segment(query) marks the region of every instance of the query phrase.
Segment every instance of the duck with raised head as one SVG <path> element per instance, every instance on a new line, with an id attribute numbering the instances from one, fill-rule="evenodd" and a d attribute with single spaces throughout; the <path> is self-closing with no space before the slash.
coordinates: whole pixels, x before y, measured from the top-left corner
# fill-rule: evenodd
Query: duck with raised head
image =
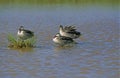
<path id="1" fill-rule="evenodd" d="M 73 43 L 75 41 L 73 39 L 69 37 L 61 36 L 60 33 L 58 33 L 54 36 L 53 40 L 56 44 L 63 45 L 70 44 L 68 43 Z"/>
<path id="2" fill-rule="evenodd" d="M 61 24 L 59 27 L 59 32 L 61 35 L 62 36 L 71 37 L 69 38 L 75 39 L 80 37 L 81 33 L 77 31 L 76 30 L 74 26 L 67 26 L 63 28 L 63 26 Z"/>
<path id="3" fill-rule="evenodd" d="M 21 25 L 19 29 L 18 30 L 18 34 L 17 32 L 18 37 L 22 40 L 25 40 L 33 37 L 34 36 L 34 32 L 33 32 L 29 30 L 24 29 L 23 25 L 22 27 Z"/>

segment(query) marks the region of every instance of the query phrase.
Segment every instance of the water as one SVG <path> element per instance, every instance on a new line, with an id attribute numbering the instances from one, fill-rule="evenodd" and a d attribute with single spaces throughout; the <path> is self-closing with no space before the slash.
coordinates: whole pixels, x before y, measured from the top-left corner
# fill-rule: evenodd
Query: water
<path id="1" fill-rule="evenodd" d="M 118 13 L 119 9 L 117 7 L 119 6 L 110 5 L 102 6 L 102 4 L 97 5 L 85 4 L 87 5 L 73 4 L 45 4 L 41 5 L 37 3 L 33 5 L 28 3 L 29 4 L 24 4 L 20 5 L 18 1 L 18 3 L 12 3 L 8 4 L 9 2 L 7 4 L 3 2 L 3 3 L 0 7 L 0 37 L 0 78 L 118 78 L 119 76 L 119 35 L 119 20 Z M 29 29 L 35 32 L 37 39 L 36 47 L 35 48 L 25 49 L 10 49 L 6 46 L 8 45 L 7 36 L 9 33 L 14 35 L 16 36 L 17 31 L 20 25 L 24 25 L 26 29 Z M 52 40 L 53 36 L 58 32 L 59 26 L 60 25 L 74 25 L 76 26 L 78 31 L 82 32 L 82 36 L 78 39 L 75 40 L 79 43 L 70 47 L 60 47 L 55 45 Z"/>

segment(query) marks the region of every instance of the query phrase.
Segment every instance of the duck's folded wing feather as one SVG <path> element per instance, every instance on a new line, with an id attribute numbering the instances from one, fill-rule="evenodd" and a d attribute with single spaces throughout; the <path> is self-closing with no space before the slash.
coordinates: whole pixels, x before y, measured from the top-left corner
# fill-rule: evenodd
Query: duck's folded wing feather
<path id="1" fill-rule="evenodd" d="M 66 40 L 73 41 L 73 39 L 69 37 L 66 37 L 62 36 L 61 38 L 62 40 Z"/>
<path id="2" fill-rule="evenodd" d="M 29 30 L 25 30 L 25 32 L 33 35 L 35 33 Z"/>
<path id="3" fill-rule="evenodd" d="M 80 35 L 80 32 L 76 31 L 68 31 L 67 33 L 73 34 Z"/>
<path id="4" fill-rule="evenodd" d="M 64 30 L 67 32 L 68 31 L 76 31 L 75 26 L 65 26 Z"/>

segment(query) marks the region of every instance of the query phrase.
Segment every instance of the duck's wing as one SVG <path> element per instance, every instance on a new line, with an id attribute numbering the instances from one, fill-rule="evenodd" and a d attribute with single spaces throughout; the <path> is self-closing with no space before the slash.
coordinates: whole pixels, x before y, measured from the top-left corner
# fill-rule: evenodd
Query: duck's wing
<path id="1" fill-rule="evenodd" d="M 75 26 L 65 26 L 64 29 L 66 32 L 72 31 L 76 31 Z"/>
<path id="2" fill-rule="evenodd" d="M 79 35 L 81 35 L 81 33 L 77 31 L 68 31 L 67 33 Z"/>
<path id="3" fill-rule="evenodd" d="M 61 38 L 62 40 L 66 40 L 73 41 L 73 39 L 69 37 L 62 36 Z"/>
<path id="4" fill-rule="evenodd" d="M 34 32 L 33 32 L 29 30 L 24 30 L 26 33 L 34 35 Z"/>

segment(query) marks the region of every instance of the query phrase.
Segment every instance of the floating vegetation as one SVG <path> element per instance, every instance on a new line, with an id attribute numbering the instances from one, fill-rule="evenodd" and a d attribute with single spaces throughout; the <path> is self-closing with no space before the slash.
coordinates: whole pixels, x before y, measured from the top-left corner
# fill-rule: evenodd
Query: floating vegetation
<path id="1" fill-rule="evenodd" d="M 23 40 L 15 38 L 13 35 L 8 35 L 8 40 L 9 44 L 8 47 L 13 48 L 31 48 L 35 46 L 36 41 L 35 37 L 33 37 L 29 39 L 23 41 Z"/>

